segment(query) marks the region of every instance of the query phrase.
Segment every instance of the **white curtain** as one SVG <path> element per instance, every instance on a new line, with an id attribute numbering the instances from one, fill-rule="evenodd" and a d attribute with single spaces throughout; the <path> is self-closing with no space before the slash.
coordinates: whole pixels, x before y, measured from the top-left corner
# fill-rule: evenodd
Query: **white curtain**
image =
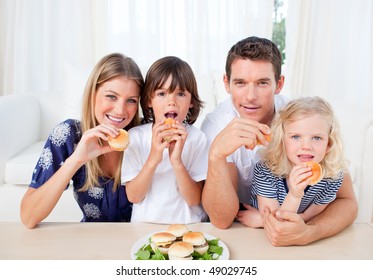
<path id="1" fill-rule="evenodd" d="M 226 55 L 231 46 L 239 40 L 252 35 L 271 38 L 272 34 L 272 24 L 273 0 L 203 0 L 161 0 L 157 1 L 151 0 L 110 0 L 109 5 L 109 11 L 110 17 L 108 37 L 108 49 L 104 52 L 119 51 L 134 58 L 141 68 L 144 75 L 151 64 L 156 60 L 164 56 L 172 55 L 177 56 L 189 63 L 196 74 L 200 96 L 205 102 L 205 113 L 213 109 L 218 102 L 227 96 L 222 79 L 224 72 Z"/>
<path id="2" fill-rule="evenodd" d="M 91 67 L 104 55 L 110 52 L 119 51 L 135 59 L 145 73 L 150 65 L 158 58 L 168 55 L 176 55 L 187 61 L 192 67 L 197 75 L 205 75 L 209 78 L 218 73 L 219 85 L 223 86 L 222 77 L 226 55 L 230 47 L 237 41 L 250 35 L 255 35 L 270 38 L 272 31 L 272 22 L 273 0 L 207 0 L 203 1 L 195 0 L 98 0 L 94 1 L 86 0 L 0 0 L 1 25 L 0 30 L 0 95 L 30 92 L 44 92 L 60 94 L 66 86 L 66 71 L 73 73 L 75 66 L 86 66 Z M 209 98 L 208 92 L 204 92 L 201 99 Z"/>
<path id="3" fill-rule="evenodd" d="M 294 0 L 288 0 L 288 10 L 286 24 L 286 49 L 287 57 L 285 73 L 286 79 L 284 92 L 294 97 L 301 96 L 321 96 L 332 102 L 342 102 L 363 107 L 373 108 L 373 0 L 306 0 L 302 1 Z"/>
<path id="4" fill-rule="evenodd" d="M 0 4 L 2 23 L 0 36 L 2 41 L 0 50 L 1 64 L 0 80 L 1 84 L 1 94 L 9 94 L 31 92 L 61 92 L 63 72 L 63 65 L 67 60 L 77 64 L 90 63 L 95 59 L 94 55 L 95 51 L 94 41 L 93 11 L 93 2 L 89 0 L 56 0 L 52 1 L 46 0 L 9 0 L 1 0 Z"/>
<path id="5" fill-rule="evenodd" d="M 263 36 L 271 38 L 272 30 L 272 22 L 273 0 L 234 0 L 203 0 L 161 0 L 157 1 L 151 0 L 110 0 L 111 23 L 110 28 L 110 49 L 122 51 L 133 56 L 140 65 L 147 67 L 157 59 L 167 55 L 176 55 L 188 61 L 198 73 L 205 73 L 215 69 L 223 72 L 226 55 L 230 47 L 239 40 L 251 35 Z"/>

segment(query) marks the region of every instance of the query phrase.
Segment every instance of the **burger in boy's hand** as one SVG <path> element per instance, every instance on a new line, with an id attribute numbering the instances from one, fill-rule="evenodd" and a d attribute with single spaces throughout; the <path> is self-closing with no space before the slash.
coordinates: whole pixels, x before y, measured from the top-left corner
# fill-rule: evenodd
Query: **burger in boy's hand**
<path id="1" fill-rule="evenodd" d="M 170 127 L 171 128 L 164 130 L 167 131 L 172 131 L 177 130 L 171 126 L 174 124 L 176 124 L 176 123 L 175 119 L 170 118 L 166 118 L 164 122 L 164 123 L 169 125 Z M 163 138 L 164 141 L 169 143 L 173 141 L 172 140 L 173 135 L 169 135 L 164 137 Z"/>

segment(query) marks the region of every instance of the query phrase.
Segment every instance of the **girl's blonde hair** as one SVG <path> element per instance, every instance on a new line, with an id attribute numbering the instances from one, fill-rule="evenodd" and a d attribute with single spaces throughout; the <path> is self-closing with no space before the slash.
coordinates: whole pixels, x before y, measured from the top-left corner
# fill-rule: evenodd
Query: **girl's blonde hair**
<path id="1" fill-rule="evenodd" d="M 271 125 L 271 141 L 267 147 L 262 150 L 262 158 L 272 173 L 280 177 L 285 177 L 291 172 L 291 166 L 286 154 L 284 142 L 284 125 L 316 114 L 324 118 L 329 127 L 328 144 L 328 149 L 324 158 L 320 164 L 324 171 L 324 177 L 329 178 L 336 178 L 339 172 L 346 170 L 346 161 L 343 152 L 343 147 L 340 133 L 340 129 L 337 120 L 334 115 L 332 108 L 328 102 L 319 97 L 303 97 L 290 101 L 286 107 L 277 114 Z"/>
<path id="2" fill-rule="evenodd" d="M 136 82 L 141 90 L 144 84 L 143 76 L 138 66 L 134 61 L 134 60 L 119 53 L 113 53 L 103 57 L 95 66 L 86 84 L 83 97 L 82 115 L 81 122 L 81 129 L 83 133 L 90 129 L 95 127 L 99 124 L 95 116 L 95 99 L 98 88 L 104 83 L 109 80 L 119 76 L 124 76 Z M 93 159 L 85 164 L 86 174 L 86 181 L 80 191 L 86 191 L 91 187 L 100 185 L 98 178 L 101 176 L 106 177 L 109 179 L 114 179 L 113 191 L 115 191 L 120 184 L 121 172 L 121 167 L 123 158 L 123 154 L 122 152 L 114 177 L 109 176 L 100 168 L 99 159 L 103 157 L 103 156 Z M 133 119 L 124 129 L 128 130 L 136 125 L 140 124 L 139 112 L 137 112 Z"/>

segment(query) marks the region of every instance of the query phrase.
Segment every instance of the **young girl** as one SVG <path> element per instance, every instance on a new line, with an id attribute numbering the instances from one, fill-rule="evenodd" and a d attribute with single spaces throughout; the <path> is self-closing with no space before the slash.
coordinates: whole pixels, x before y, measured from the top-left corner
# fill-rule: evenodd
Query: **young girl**
<path id="1" fill-rule="evenodd" d="M 83 222 L 114 222 L 129 221 L 131 214 L 131 205 L 127 199 L 124 186 L 120 186 L 120 175 L 123 152 L 113 151 L 107 143 L 108 136 L 114 137 L 118 135 L 118 130 L 123 128 L 128 129 L 139 124 L 138 106 L 141 90 L 144 83 L 140 69 L 133 60 L 118 53 L 114 53 L 103 57 L 94 68 L 89 78 L 84 92 L 81 121 L 69 119 L 56 126 L 48 138 L 33 174 L 31 184 L 24 196 L 21 205 L 21 220 L 28 228 L 33 228 L 40 222 L 47 217 L 56 205 L 62 194 L 72 179 L 74 190 L 74 195 L 83 213 Z"/>
<path id="2" fill-rule="evenodd" d="M 343 155 L 342 144 L 338 125 L 330 105 L 324 100 L 318 97 L 304 97 L 292 101 L 278 114 L 271 125 L 272 139 L 270 143 L 262 152 L 263 160 L 256 165 L 254 171 L 252 205 L 260 210 L 267 206 L 272 210 L 279 209 L 300 213 L 305 222 L 323 211 L 331 201 L 333 201 L 346 173 L 346 163 Z M 306 165 L 310 160 L 320 164 L 323 171 L 323 179 L 317 184 L 310 186 L 311 168 Z M 241 223 L 251 227 L 263 227 L 260 215 L 254 216 L 246 215 L 242 212 L 237 215 Z"/>
<path id="3" fill-rule="evenodd" d="M 196 120 L 203 105 L 198 95 L 196 80 L 192 70 L 187 63 L 176 57 L 165 57 L 155 62 L 150 68 L 146 76 L 143 96 L 141 98 L 141 104 L 146 124 L 129 130 L 130 142 L 129 148 L 125 152 L 125 159 L 122 170 L 122 181 L 126 182 L 126 189 L 129 200 L 134 203 L 131 222 L 180 223 L 189 223 L 205 221 L 206 216 L 201 206 L 201 194 L 203 185 L 207 172 L 207 163 L 208 143 L 204 134 L 192 125 Z M 165 118 L 172 118 L 177 122 L 171 127 L 165 123 Z M 172 138 L 170 142 L 163 140 L 165 136 Z"/>

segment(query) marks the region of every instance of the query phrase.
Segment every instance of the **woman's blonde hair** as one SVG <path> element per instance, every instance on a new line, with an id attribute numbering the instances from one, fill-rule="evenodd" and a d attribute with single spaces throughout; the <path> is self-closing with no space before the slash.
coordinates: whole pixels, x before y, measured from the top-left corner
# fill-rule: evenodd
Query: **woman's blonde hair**
<path id="1" fill-rule="evenodd" d="M 81 128 L 83 133 L 90 129 L 95 127 L 99 124 L 95 116 L 95 99 L 97 90 L 102 84 L 111 79 L 120 76 L 124 76 L 136 82 L 141 90 L 142 90 L 144 83 L 143 77 L 138 66 L 134 61 L 134 60 L 119 53 L 113 53 L 103 57 L 95 66 L 86 84 L 83 97 L 82 115 L 81 122 Z M 98 178 L 101 176 L 109 178 L 107 180 L 114 179 L 113 191 L 115 191 L 120 183 L 121 171 L 121 166 L 123 158 L 123 153 L 122 153 L 113 178 L 109 176 L 100 168 L 99 160 L 102 156 L 91 160 L 85 164 L 86 172 L 86 182 L 80 191 L 86 191 L 91 187 L 100 185 Z M 132 120 L 124 129 L 128 130 L 136 125 L 140 124 L 139 112 L 138 111 Z"/>
<path id="2" fill-rule="evenodd" d="M 271 125 L 271 141 L 268 146 L 261 151 L 262 158 L 272 173 L 280 177 L 285 177 L 291 172 L 291 165 L 287 157 L 284 142 L 284 125 L 316 114 L 321 116 L 327 123 L 329 127 L 328 144 L 328 148 L 325 157 L 320 163 L 324 171 L 324 177 L 329 178 L 336 178 L 339 172 L 346 170 L 346 161 L 343 152 L 343 147 L 340 133 L 340 129 L 337 120 L 334 115 L 332 108 L 328 102 L 319 97 L 302 97 L 289 102 L 286 107 L 277 114 Z"/>

